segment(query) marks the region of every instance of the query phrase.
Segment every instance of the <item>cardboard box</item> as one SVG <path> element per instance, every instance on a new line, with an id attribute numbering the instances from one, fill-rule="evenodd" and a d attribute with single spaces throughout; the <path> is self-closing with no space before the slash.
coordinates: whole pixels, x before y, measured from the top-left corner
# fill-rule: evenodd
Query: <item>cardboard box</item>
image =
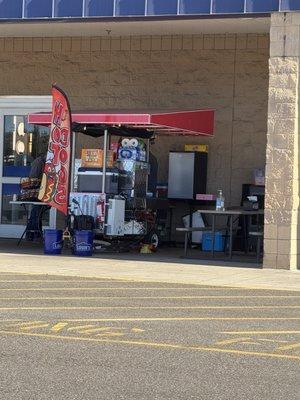
<path id="1" fill-rule="evenodd" d="M 81 167 L 86 168 L 102 168 L 103 166 L 103 150 L 101 149 L 82 149 L 81 158 Z M 115 160 L 115 156 L 113 151 L 109 150 L 107 154 L 107 167 L 112 168 L 114 165 Z"/>
<path id="2" fill-rule="evenodd" d="M 208 145 L 200 144 L 194 144 L 196 145 L 190 144 L 186 144 L 185 147 L 185 151 L 189 151 L 204 152 L 208 153 Z"/>

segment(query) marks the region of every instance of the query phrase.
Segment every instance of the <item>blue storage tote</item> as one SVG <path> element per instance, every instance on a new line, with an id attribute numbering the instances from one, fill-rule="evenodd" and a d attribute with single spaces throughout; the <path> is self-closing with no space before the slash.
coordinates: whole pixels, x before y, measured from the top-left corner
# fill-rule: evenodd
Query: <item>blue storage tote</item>
<path id="1" fill-rule="evenodd" d="M 212 249 L 212 232 L 204 232 L 202 238 L 202 250 L 205 251 L 211 251 Z M 215 234 L 215 240 L 214 247 L 214 251 L 224 251 L 224 242 L 225 244 L 224 238 L 222 234 L 222 232 L 216 231 Z"/>
<path id="2" fill-rule="evenodd" d="M 86 230 L 78 231 L 80 230 L 75 230 L 73 238 L 73 254 L 77 256 L 85 257 L 89 257 L 92 256 L 93 252 L 93 232 L 91 231 Z"/>
<path id="3" fill-rule="evenodd" d="M 44 232 L 44 254 L 53 255 L 58 255 L 62 253 L 63 241 L 63 232 L 62 230 L 50 229 L 45 229 Z"/>

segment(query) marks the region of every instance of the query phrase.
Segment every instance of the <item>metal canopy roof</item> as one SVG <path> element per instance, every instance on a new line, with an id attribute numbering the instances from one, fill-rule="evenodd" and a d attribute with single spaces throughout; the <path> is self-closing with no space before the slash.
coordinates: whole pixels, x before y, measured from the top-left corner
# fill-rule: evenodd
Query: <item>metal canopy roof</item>
<path id="1" fill-rule="evenodd" d="M 15 19 L 19 20 L 38 19 L 47 21 L 53 19 L 89 19 L 97 17 L 112 18 L 121 17 L 170 16 L 234 14 L 243 15 L 265 13 L 270 13 L 276 11 L 287 11 L 300 10 L 299 0 L 187 0 L 108 0 L 104 1 L 94 0 L 79 0 L 75 1 L 65 0 L 2 0 L 0 3 L 0 20 L 8 20 Z"/>
<path id="2" fill-rule="evenodd" d="M 166 135 L 188 135 L 195 136 L 200 135 L 209 136 L 213 136 L 214 124 L 214 110 L 209 109 L 207 110 L 173 111 L 161 112 L 115 111 L 93 112 L 76 112 L 72 113 L 72 121 L 79 124 L 88 126 L 93 124 L 94 128 L 97 124 L 102 125 L 117 126 L 115 127 L 123 126 L 127 128 L 140 130 L 143 129 Z M 51 120 L 52 114 L 50 113 L 36 113 L 28 115 L 28 121 L 30 124 L 43 125 L 51 125 Z"/>

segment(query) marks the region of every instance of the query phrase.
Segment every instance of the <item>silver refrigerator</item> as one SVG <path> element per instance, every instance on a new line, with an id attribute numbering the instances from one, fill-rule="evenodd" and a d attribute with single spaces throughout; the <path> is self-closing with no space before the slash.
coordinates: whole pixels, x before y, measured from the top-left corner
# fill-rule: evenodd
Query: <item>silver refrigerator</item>
<path id="1" fill-rule="evenodd" d="M 202 194 L 206 193 L 207 171 L 207 153 L 203 152 L 169 152 L 169 164 L 168 187 L 168 198 L 173 199 L 183 199 L 192 200 L 196 198 L 196 194 Z"/>

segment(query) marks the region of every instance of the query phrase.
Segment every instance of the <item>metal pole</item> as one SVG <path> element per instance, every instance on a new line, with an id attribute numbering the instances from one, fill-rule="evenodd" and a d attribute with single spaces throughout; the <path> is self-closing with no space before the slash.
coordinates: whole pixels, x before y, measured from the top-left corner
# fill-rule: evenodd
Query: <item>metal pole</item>
<path id="1" fill-rule="evenodd" d="M 73 192 L 74 190 L 74 183 L 75 167 L 76 149 L 76 134 L 74 133 L 72 133 L 73 137 L 72 143 L 72 147 L 71 154 L 72 154 L 71 159 L 71 167 L 70 165 L 71 171 L 71 178 L 70 191 Z"/>
<path id="2" fill-rule="evenodd" d="M 233 239 L 233 215 L 230 215 L 230 237 L 229 241 L 230 239 L 229 248 L 229 256 L 230 260 L 232 259 L 232 255 Z"/>
<path id="3" fill-rule="evenodd" d="M 215 228 L 216 216 L 214 213 L 212 216 L 212 243 L 211 254 L 213 259 L 214 257 L 214 253 L 215 253 L 214 249 L 215 245 Z"/>
<path id="4" fill-rule="evenodd" d="M 103 154 L 103 164 L 102 183 L 102 193 L 105 193 L 106 185 L 106 174 L 107 156 L 108 137 L 108 131 L 106 128 L 104 131 L 104 135 Z"/>
<path id="5" fill-rule="evenodd" d="M 147 144 L 146 163 L 147 161 L 148 172 L 146 182 L 146 192 L 148 192 L 149 184 L 149 173 L 151 173 L 150 156 L 150 139 L 148 139 Z M 155 193 L 154 194 L 155 196 Z"/>

